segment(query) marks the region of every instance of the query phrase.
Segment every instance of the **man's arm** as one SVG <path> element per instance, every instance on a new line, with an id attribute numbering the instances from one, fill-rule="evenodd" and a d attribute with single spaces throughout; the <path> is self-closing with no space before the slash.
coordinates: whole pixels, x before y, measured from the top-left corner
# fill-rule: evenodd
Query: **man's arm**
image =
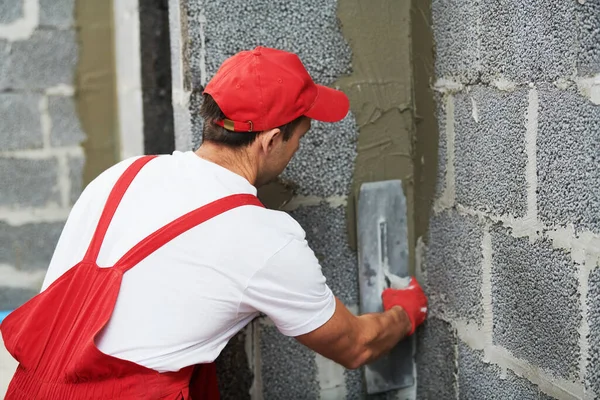
<path id="1" fill-rule="evenodd" d="M 376 359 L 390 350 L 411 331 L 411 323 L 405 311 L 400 306 L 394 306 L 386 312 L 366 314 L 358 317 L 352 314 L 340 300 L 336 298 L 336 311 L 329 321 L 319 328 L 309 333 L 295 337 L 298 341 L 309 348 L 349 369 L 355 369 Z"/>

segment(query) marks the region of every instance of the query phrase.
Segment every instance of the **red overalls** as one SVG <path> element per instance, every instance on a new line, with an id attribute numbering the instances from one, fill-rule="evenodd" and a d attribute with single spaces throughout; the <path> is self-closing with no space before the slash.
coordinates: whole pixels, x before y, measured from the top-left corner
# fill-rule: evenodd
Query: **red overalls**
<path id="1" fill-rule="evenodd" d="M 184 232 L 228 210 L 245 205 L 263 206 L 255 196 L 246 194 L 228 196 L 188 213 L 153 233 L 131 249 L 112 268 L 98 268 L 97 256 L 112 218 L 125 192 L 141 168 L 155 156 L 147 156 L 136 160 L 119 179 L 110 194 L 84 259 L 65 273 L 44 291 L 8 315 L 0 327 L 7 350 L 20 363 L 6 393 L 6 400 L 48 399 L 52 400 L 91 399 L 219 399 L 214 363 L 188 367 L 176 372 L 160 373 L 134 363 L 104 354 L 96 347 L 94 339 L 110 319 L 119 291 L 123 275 L 157 249 Z"/>

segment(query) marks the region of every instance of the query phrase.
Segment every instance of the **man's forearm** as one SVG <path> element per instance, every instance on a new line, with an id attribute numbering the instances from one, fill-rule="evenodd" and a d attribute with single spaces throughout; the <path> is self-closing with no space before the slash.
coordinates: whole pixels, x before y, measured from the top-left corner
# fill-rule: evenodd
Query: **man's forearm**
<path id="1" fill-rule="evenodd" d="M 366 314 L 359 317 L 363 332 L 361 344 L 364 348 L 364 356 L 361 364 L 366 364 L 378 358 L 383 354 L 389 351 L 411 331 L 411 323 L 405 311 L 400 307 L 396 306 L 387 311 L 380 313 Z"/>

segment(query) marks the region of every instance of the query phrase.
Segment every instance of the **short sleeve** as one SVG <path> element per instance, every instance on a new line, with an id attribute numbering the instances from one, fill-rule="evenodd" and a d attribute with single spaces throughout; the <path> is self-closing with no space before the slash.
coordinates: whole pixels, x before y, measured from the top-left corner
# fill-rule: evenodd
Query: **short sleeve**
<path id="1" fill-rule="evenodd" d="M 313 331 L 327 322 L 335 312 L 335 298 L 324 277 L 319 262 L 305 240 L 293 239 L 268 260 L 264 267 L 257 271 L 249 281 L 240 305 L 240 311 L 259 311 L 271 318 L 281 333 L 287 336 L 298 336 Z"/>

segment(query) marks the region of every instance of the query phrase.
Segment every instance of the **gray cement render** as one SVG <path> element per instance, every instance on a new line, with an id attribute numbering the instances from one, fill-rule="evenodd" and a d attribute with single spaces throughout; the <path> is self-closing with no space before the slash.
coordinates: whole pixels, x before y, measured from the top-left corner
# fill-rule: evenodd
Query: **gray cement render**
<path id="1" fill-rule="evenodd" d="M 525 379 L 519 377 L 508 369 L 506 378 L 501 378 L 501 371 L 500 367 L 483 362 L 483 352 L 472 349 L 461 341 L 458 346 L 458 356 L 459 398 L 466 400 L 504 400 L 508 399 L 531 400 L 550 400 L 554 398 L 541 392 L 538 387 Z M 447 396 L 431 397 L 429 399 L 440 399 L 451 398 Z"/>
<path id="2" fill-rule="evenodd" d="M 588 319 L 589 331 L 588 342 L 589 354 L 586 378 L 585 377 L 586 386 L 600 397 L 600 268 L 595 268 L 591 273 L 589 277 L 588 284 L 587 304 L 588 308 Z"/>
<path id="3" fill-rule="evenodd" d="M 24 11 L 24 7 L 23 0 L 2 0 L 0 3 L 0 24 L 8 24 L 13 22 L 23 17 Z"/>
<path id="4" fill-rule="evenodd" d="M 600 160 L 600 106 L 594 105 L 573 88 L 567 91 L 558 89 L 550 85 L 544 85 L 539 88 L 539 119 L 537 145 L 538 191 L 538 212 L 541 219 L 547 225 L 557 224 L 562 225 L 573 223 L 576 228 L 590 230 L 598 234 L 600 233 L 600 171 L 598 167 Z"/>
<path id="5" fill-rule="evenodd" d="M 576 1 L 548 0 L 531 0 L 524 2 L 517 0 L 504 0 L 502 1 L 479 2 L 481 17 L 479 27 L 482 76 L 483 81 L 490 81 L 500 76 L 515 82 L 551 82 L 561 78 L 573 76 L 575 71 L 577 52 L 577 37 L 575 9 Z"/>
<path id="6" fill-rule="evenodd" d="M 1 73 L 6 73 L 9 86 L 15 89 L 41 89 L 56 86 L 61 84 L 72 85 L 74 78 L 74 71 L 78 52 L 75 32 L 70 30 L 38 30 L 27 40 L 13 42 L 11 51 L 6 71 Z"/>
<path id="7" fill-rule="evenodd" d="M 317 378 L 317 368 L 314 353 L 292 338 L 284 336 L 274 327 L 260 324 L 260 347 L 263 390 L 263 399 L 268 400 L 288 399 L 309 400 L 318 399 L 320 390 Z"/>
<path id="8" fill-rule="evenodd" d="M 48 96 L 48 110 L 51 120 L 51 129 L 50 144 L 54 147 L 78 145 L 85 139 L 75 107 L 75 102 L 72 97 L 56 96 Z"/>
<path id="9" fill-rule="evenodd" d="M 436 48 L 435 75 L 439 78 L 443 77 L 450 78 L 464 82 L 473 82 L 478 79 L 479 59 L 478 37 L 479 14 L 478 2 L 474 0 L 432 0 L 432 13 L 434 37 Z"/>
<path id="10" fill-rule="evenodd" d="M 514 356 L 551 371 L 558 376 L 568 379 L 577 379 L 578 364 L 580 359 L 578 329 L 581 323 L 581 318 L 576 267 L 567 251 L 553 249 L 551 241 L 544 239 L 531 244 L 528 238 L 513 238 L 505 228 L 495 227 L 491 233 L 493 252 L 492 279 L 493 335 L 494 343 L 502 346 L 510 351 Z"/>
<path id="11" fill-rule="evenodd" d="M 13 266 L 18 269 L 25 271 L 45 270 L 48 266 L 63 227 L 63 222 L 49 223 L 35 223 L 16 226 L 12 226 L 4 222 L 0 222 L 0 264 L 5 264 Z"/>
<path id="12" fill-rule="evenodd" d="M 429 226 L 428 249 L 425 257 L 426 279 L 425 289 L 430 298 L 430 309 L 455 318 L 467 319 L 476 323 L 480 323 L 483 311 L 481 302 L 482 262 L 482 227 L 478 220 L 471 217 L 460 215 L 454 211 L 449 211 L 431 217 Z"/>
<path id="13" fill-rule="evenodd" d="M 317 206 L 303 207 L 291 212 L 290 215 L 302 226 L 306 233 L 306 239 L 309 245 L 314 252 L 321 265 L 328 284 L 336 296 L 345 304 L 358 304 L 357 255 L 349 248 L 345 216 L 346 211 L 344 207 L 331 208 L 328 204 L 324 203 Z"/>
<path id="14" fill-rule="evenodd" d="M 5 207 L 30 207 L 43 206 L 49 203 L 59 204 L 60 199 L 57 184 L 58 176 L 57 163 L 56 159 L 35 159 L 13 158 L 0 158 L 0 185 L 3 189 L 0 193 L 0 206 Z"/>
<path id="15" fill-rule="evenodd" d="M 0 136 L 2 139 L 2 150 L 31 149 L 43 147 L 43 142 L 41 124 L 41 118 L 39 114 L 39 104 L 42 96 L 35 94 L 13 93 L 0 93 Z"/>
<path id="16" fill-rule="evenodd" d="M 526 209 L 526 193 L 525 170 L 526 163 L 525 142 L 525 113 L 527 109 L 527 89 L 521 89 L 508 93 L 486 87 L 476 86 L 471 88 L 467 94 L 460 93 L 455 96 L 455 151 L 456 199 L 458 203 L 477 210 L 490 212 L 496 215 L 510 214 L 517 217 L 524 216 Z"/>
<path id="17" fill-rule="evenodd" d="M 600 72 L 600 2 L 595 1 L 576 2 L 579 39 L 577 71 L 580 76 L 589 75 L 593 75 Z"/>
<path id="18" fill-rule="evenodd" d="M 417 391 L 418 399 L 433 400 L 450 398 L 455 399 L 457 390 L 456 377 L 458 372 L 456 366 L 456 351 L 457 341 L 456 332 L 448 322 L 435 318 L 430 317 L 418 331 L 417 352 Z"/>
<path id="19" fill-rule="evenodd" d="M 19 288 L 7 287 L 0 286 L 0 311 L 8 310 L 12 310 L 22 305 L 34 296 L 38 294 L 39 290 Z"/>
<path id="20" fill-rule="evenodd" d="M 73 20 L 74 12 L 75 0 L 39 0 L 40 12 L 40 26 L 69 27 L 74 24 L 74 18 Z"/>

